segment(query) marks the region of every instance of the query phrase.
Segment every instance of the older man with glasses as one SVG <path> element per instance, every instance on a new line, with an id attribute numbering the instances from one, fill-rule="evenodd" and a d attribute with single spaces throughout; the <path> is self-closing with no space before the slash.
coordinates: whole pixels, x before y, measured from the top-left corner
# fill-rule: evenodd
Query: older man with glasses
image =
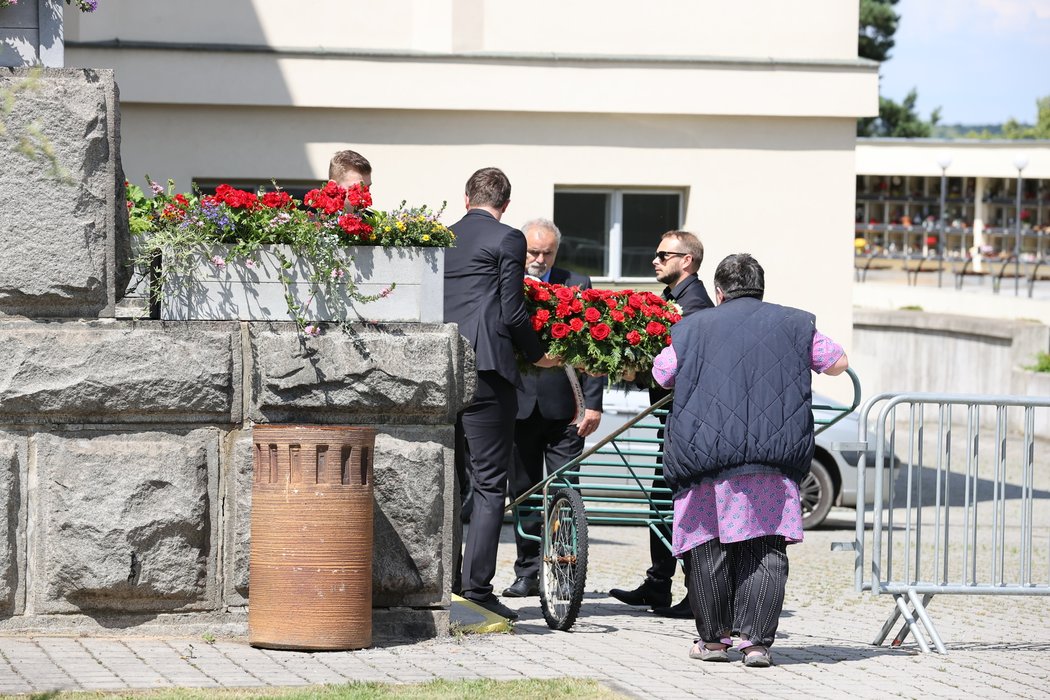
<path id="1" fill-rule="evenodd" d="M 681 307 L 683 318 L 699 310 L 711 308 L 715 305 L 697 274 L 703 260 L 704 248 L 698 237 L 688 231 L 672 230 L 663 235 L 652 262 L 657 280 L 666 285 L 662 295 L 666 300 L 673 301 Z M 626 604 L 651 607 L 657 615 L 686 619 L 693 617 L 687 598 L 672 607 L 671 586 L 677 563 L 669 548 L 655 531 L 650 530 L 650 544 L 651 564 L 641 585 L 632 590 L 612 589 L 609 595 Z M 654 384 L 649 390 L 651 403 L 655 403 L 670 392 Z M 654 489 L 667 488 L 661 476 L 652 483 Z M 671 541 L 671 533 L 667 528 L 660 529 L 667 542 Z M 662 463 L 662 454 L 657 458 Z"/>

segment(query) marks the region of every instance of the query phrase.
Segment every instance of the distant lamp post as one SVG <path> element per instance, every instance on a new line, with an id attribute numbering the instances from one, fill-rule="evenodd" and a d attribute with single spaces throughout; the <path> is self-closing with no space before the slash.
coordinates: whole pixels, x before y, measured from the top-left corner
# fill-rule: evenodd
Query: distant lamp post
<path id="1" fill-rule="evenodd" d="M 937 163 L 942 172 L 940 186 L 940 201 L 939 230 L 937 250 L 938 260 L 938 287 L 942 286 L 943 262 L 943 252 L 946 239 L 947 218 L 946 205 L 946 192 L 947 186 L 946 171 L 952 162 L 951 156 L 947 154 L 942 154 L 937 158 Z"/>
<path id="2" fill-rule="evenodd" d="M 1015 228 L 1015 248 L 1014 252 L 1015 260 L 1015 296 L 1019 296 L 1020 265 L 1020 261 L 1022 234 L 1022 223 L 1021 218 L 1023 171 L 1027 166 L 1029 162 L 1027 157 L 1023 156 L 1019 156 L 1014 159 L 1013 163 L 1018 172 L 1017 178 L 1016 195 Z"/>

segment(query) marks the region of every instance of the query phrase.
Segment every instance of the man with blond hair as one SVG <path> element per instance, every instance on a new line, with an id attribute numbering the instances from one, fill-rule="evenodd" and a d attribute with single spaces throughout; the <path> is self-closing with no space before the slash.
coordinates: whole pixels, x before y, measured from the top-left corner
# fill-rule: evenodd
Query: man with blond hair
<path id="1" fill-rule="evenodd" d="M 351 150 L 341 150 L 334 154 L 329 165 L 328 179 L 343 188 L 348 189 L 352 186 L 360 183 L 370 188 L 372 181 L 371 177 L 372 167 L 367 159 L 358 152 Z"/>

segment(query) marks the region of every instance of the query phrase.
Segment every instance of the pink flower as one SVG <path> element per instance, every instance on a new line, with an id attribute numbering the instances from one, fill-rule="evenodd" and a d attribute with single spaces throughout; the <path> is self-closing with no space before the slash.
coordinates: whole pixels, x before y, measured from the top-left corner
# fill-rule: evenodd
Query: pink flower
<path id="1" fill-rule="evenodd" d="M 151 180 L 149 182 L 150 187 L 154 194 L 159 194 L 163 193 L 164 189 L 161 185 L 155 181 Z"/>
<path id="2" fill-rule="evenodd" d="M 255 261 L 251 259 L 246 259 L 244 265 L 249 269 L 255 269 L 256 267 L 256 263 Z"/>
<path id="3" fill-rule="evenodd" d="M 341 279 L 345 276 L 345 272 L 342 268 L 332 270 L 331 275 L 333 279 Z"/>
<path id="4" fill-rule="evenodd" d="M 220 256 L 216 255 L 211 258 L 210 262 L 217 268 L 221 270 L 226 269 L 226 261 Z"/>
<path id="5" fill-rule="evenodd" d="M 387 287 L 378 293 L 380 298 L 384 298 L 390 295 L 393 291 L 391 287 Z"/>
<path id="6" fill-rule="evenodd" d="M 322 330 L 317 326 L 310 324 L 305 326 L 303 330 L 305 335 L 312 337 L 316 337 L 320 335 Z"/>

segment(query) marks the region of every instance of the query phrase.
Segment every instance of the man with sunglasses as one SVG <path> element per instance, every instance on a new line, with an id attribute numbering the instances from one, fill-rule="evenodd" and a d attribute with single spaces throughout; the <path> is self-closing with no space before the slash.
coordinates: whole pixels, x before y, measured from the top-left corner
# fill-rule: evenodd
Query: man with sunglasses
<path id="1" fill-rule="evenodd" d="M 662 295 L 666 300 L 673 301 L 681 307 L 683 318 L 699 310 L 712 308 L 714 304 L 698 274 L 704 252 L 703 245 L 697 236 L 687 231 L 674 230 L 664 233 L 652 262 L 657 280 L 666 285 Z M 629 605 L 648 606 L 658 615 L 685 619 L 693 617 L 687 598 L 672 606 L 671 587 L 677 563 L 669 548 L 655 531 L 650 530 L 650 546 L 651 564 L 641 585 L 632 590 L 611 589 L 609 595 Z M 649 391 L 651 404 L 656 402 L 671 392 L 653 384 Z M 662 477 L 653 480 L 653 489 L 667 488 Z M 671 533 L 667 528 L 660 529 L 667 542 L 671 541 Z M 662 463 L 662 454 L 656 458 Z"/>

